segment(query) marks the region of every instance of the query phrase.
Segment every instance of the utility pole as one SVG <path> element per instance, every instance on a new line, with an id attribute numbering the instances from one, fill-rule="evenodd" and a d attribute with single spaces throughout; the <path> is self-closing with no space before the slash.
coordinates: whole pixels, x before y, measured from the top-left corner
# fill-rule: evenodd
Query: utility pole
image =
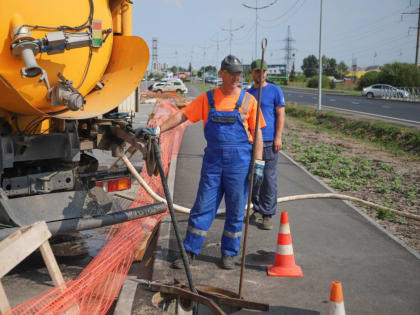
<path id="1" fill-rule="evenodd" d="M 319 73 L 318 82 L 318 110 L 321 110 L 322 104 L 321 106 L 322 98 L 322 48 L 322 8 L 323 0 L 320 0 L 320 22 L 319 41 Z"/>
<path id="2" fill-rule="evenodd" d="M 212 46 L 199 46 L 199 48 L 203 49 L 203 60 L 204 68 L 203 73 L 202 77 L 203 75 L 203 80 L 206 78 L 204 78 L 206 71 L 206 50 Z M 204 81 L 203 82 L 204 84 Z"/>
<path id="3" fill-rule="evenodd" d="M 229 46 L 229 54 L 231 54 L 231 48 L 233 37 L 233 32 L 237 31 L 243 28 L 246 25 L 242 25 L 236 28 L 232 28 L 232 19 L 230 19 L 230 28 L 226 29 L 227 28 L 221 28 L 222 31 L 228 31 L 230 33 Z"/>
<path id="4" fill-rule="evenodd" d="M 416 50 L 415 61 L 415 65 L 418 65 L 419 50 L 420 34 L 420 0 L 419 0 L 418 15 L 418 20 L 417 33 Z"/>
<path id="5" fill-rule="evenodd" d="M 216 42 L 216 69 L 217 67 L 217 63 L 219 63 L 219 43 L 226 41 L 229 38 L 222 39 L 224 40 L 219 40 L 219 33 L 217 33 L 217 39 L 215 40 L 211 39 L 215 42 Z"/>
<path id="6" fill-rule="evenodd" d="M 158 65 L 157 67 L 158 61 L 158 39 L 157 37 L 153 37 L 152 40 L 152 71 L 155 72 L 157 71 Z"/>
<path id="7" fill-rule="evenodd" d="M 292 47 L 292 43 L 295 41 L 292 37 L 291 39 L 291 35 L 290 24 L 288 27 L 287 37 L 284 41 L 286 42 L 285 48 L 281 49 L 284 50 L 286 52 L 285 57 L 286 69 L 286 73 L 288 73 L 289 75 L 290 70 L 290 66 L 291 62 L 294 57 L 294 55 L 293 51 L 296 50 Z"/>
<path id="8" fill-rule="evenodd" d="M 255 7 L 250 6 L 246 4 L 241 4 L 246 8 L 255 10 L 255 52 L 254 59 L 258 58 L 257 57 L 257 43 L 258 25 L 258 10 L 266 9 L 266 8 L 270 7 L 275 4 L 278 0 L 273 1 L 273 2 L 268 5 L 263 6 L 259 7 L 257 5 L 257 0 L 255 0 Z"/>
<path id="9" fill-rule="evenodd" d="M 175 68 L 177 74 L 178 72 L 179 74 L 178 59 L 178 54 L 177 50 L 175 50 L 176 62 Z"/>
<path id="10" fill-rule="evenodd" d="M 418 15 L 417 27 L 409 27 L 409 31 L 411 29 L 417 29 L 416 46 L 415 61 L 415 65 L 419 65 L 419 55 L 420 37 L 420 0 L 419 1 L 419 5 L 417 9 L 415 11 L 411 12 L 406 12 L 401 14 L 401 20 L 403 15 L 411 14 L 415 14 Z M 411 6 L 411 1 L 410 4 Z"/>

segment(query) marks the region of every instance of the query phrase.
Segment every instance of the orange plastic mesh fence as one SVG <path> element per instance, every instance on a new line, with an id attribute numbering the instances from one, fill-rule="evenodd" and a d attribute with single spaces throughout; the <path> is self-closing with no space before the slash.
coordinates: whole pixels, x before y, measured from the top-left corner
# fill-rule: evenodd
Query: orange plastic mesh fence
<path id="1" fill-rule="evenodd" d="M 133 260 L 135 252 L 141 242 L 147 240 L 148 233 L 153 230 L 156 225 L 168 212 L 161 214 L 140 219 L 113 226 L 107 238 L 107 242 L 100 252 L 90 263 L 75 280 L 69 281 L 61 288 L 54 288 L 32 299 L 17 306 L 6 314 L 105 314 L 119 293 Z M 184 124 L 162 135 L 160 143 L 162 150 L 162 159 L 166 174 L 168 174 L 169 165 L 173 158 L 178 154 L 184 130 L 186 125 Z M 158 124 L 177 111 L 176 107 L 168 101 L 161 100 L 152 125 Z M 144 167 L 141 175 L 152 189 L 160 195 L 164 197 L 163 190 L 159 176 L 149 177 Z M 154 202 L 140 185 L 135 201 L 131 204 L 130 208 L 148 204 Z"/>

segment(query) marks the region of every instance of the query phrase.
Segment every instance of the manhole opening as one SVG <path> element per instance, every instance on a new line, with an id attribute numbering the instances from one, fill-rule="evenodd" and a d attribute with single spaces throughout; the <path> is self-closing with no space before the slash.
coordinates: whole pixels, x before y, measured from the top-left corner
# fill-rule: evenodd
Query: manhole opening
<path id="1" fill-rule="evenodd" d="M 158 292 L 152 296 L 152 302 L 155 307 L 163 310 L 169 313 L 182 315 L 193 314 L 193 305 L 190 300 L 183 299 L 179 297 L 174 298 L 174 296 L 162 294 Z M 214 313 L 206 306 L 198 303 L 198 314 L 203 315 L 209 315 Z M 228 306 L 229 305 L 219 305 L 222 310 L 227 314 L 232 314 L 240 310 L 240 308 Z"/>

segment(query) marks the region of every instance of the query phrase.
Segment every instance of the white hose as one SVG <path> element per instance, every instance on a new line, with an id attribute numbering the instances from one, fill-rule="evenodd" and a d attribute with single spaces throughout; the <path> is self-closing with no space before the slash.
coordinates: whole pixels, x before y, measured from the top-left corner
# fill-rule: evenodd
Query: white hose
<path id="1" fill-rule="evenodd" d="M 140 175 L 126 156 L 127 155 L 123 155 L 121 158 L 131 173 L 136 179 L 139 183 L 153 199 L 154 199 L 161 202 L 167 203 L 166 199 L 163 198 L 157 194 L 149 187 L 145 181 Z M 174 210 L 180 213 L 186 214 L 190 214 L 190 209 L 174 204 Z M 135 201 L 135 199 L 121 194 L 116 194 L 117 196 L 131 200 Z"/>
<path id="2" fill-rule="evenodd" d="M 300 200 L 313 199 L 338 199 L 347 200 L 363 204 L 377 209 L 389 211 L 401 216 L 407 217 L 415 220 L 420 221 L 420 216 L 386 207 L 361 199 L 341 194 L 327 193 L 320 193 L 318 194 L 311 194 L 295 195 L 291 196 L 281 197 L 277 199 L 277 203 Z M 167 200 L 158 195 L 150 188 L 131 163 L 127 157 L 124 154 L 121 158 L 126 165 L 129 170 L 139 183 L 147 192 L 154 199 L 161 202 L 167 204 Z M 177 212 L 185 214 L 189 214 L 191 209 L 178 205 L 174 204 L 174 208 Z M 122 198 L 134 201 L 136 199 L 124 194 L 118 193 L 114 194 Z"/>

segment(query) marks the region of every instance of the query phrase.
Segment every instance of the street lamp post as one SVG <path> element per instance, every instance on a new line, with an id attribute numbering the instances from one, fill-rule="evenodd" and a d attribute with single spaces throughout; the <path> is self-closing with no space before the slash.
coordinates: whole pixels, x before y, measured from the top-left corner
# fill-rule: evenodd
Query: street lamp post
<path id="1" fill-rule="evenodd" d="M 319 41 L 319 65 L 318 92 L 318 110 L 321 110 L 322 104 L 321 106 L 322 96 L 322 48 L 322 8 L 323 0 L 320 0 L 320 22 Z"/>

